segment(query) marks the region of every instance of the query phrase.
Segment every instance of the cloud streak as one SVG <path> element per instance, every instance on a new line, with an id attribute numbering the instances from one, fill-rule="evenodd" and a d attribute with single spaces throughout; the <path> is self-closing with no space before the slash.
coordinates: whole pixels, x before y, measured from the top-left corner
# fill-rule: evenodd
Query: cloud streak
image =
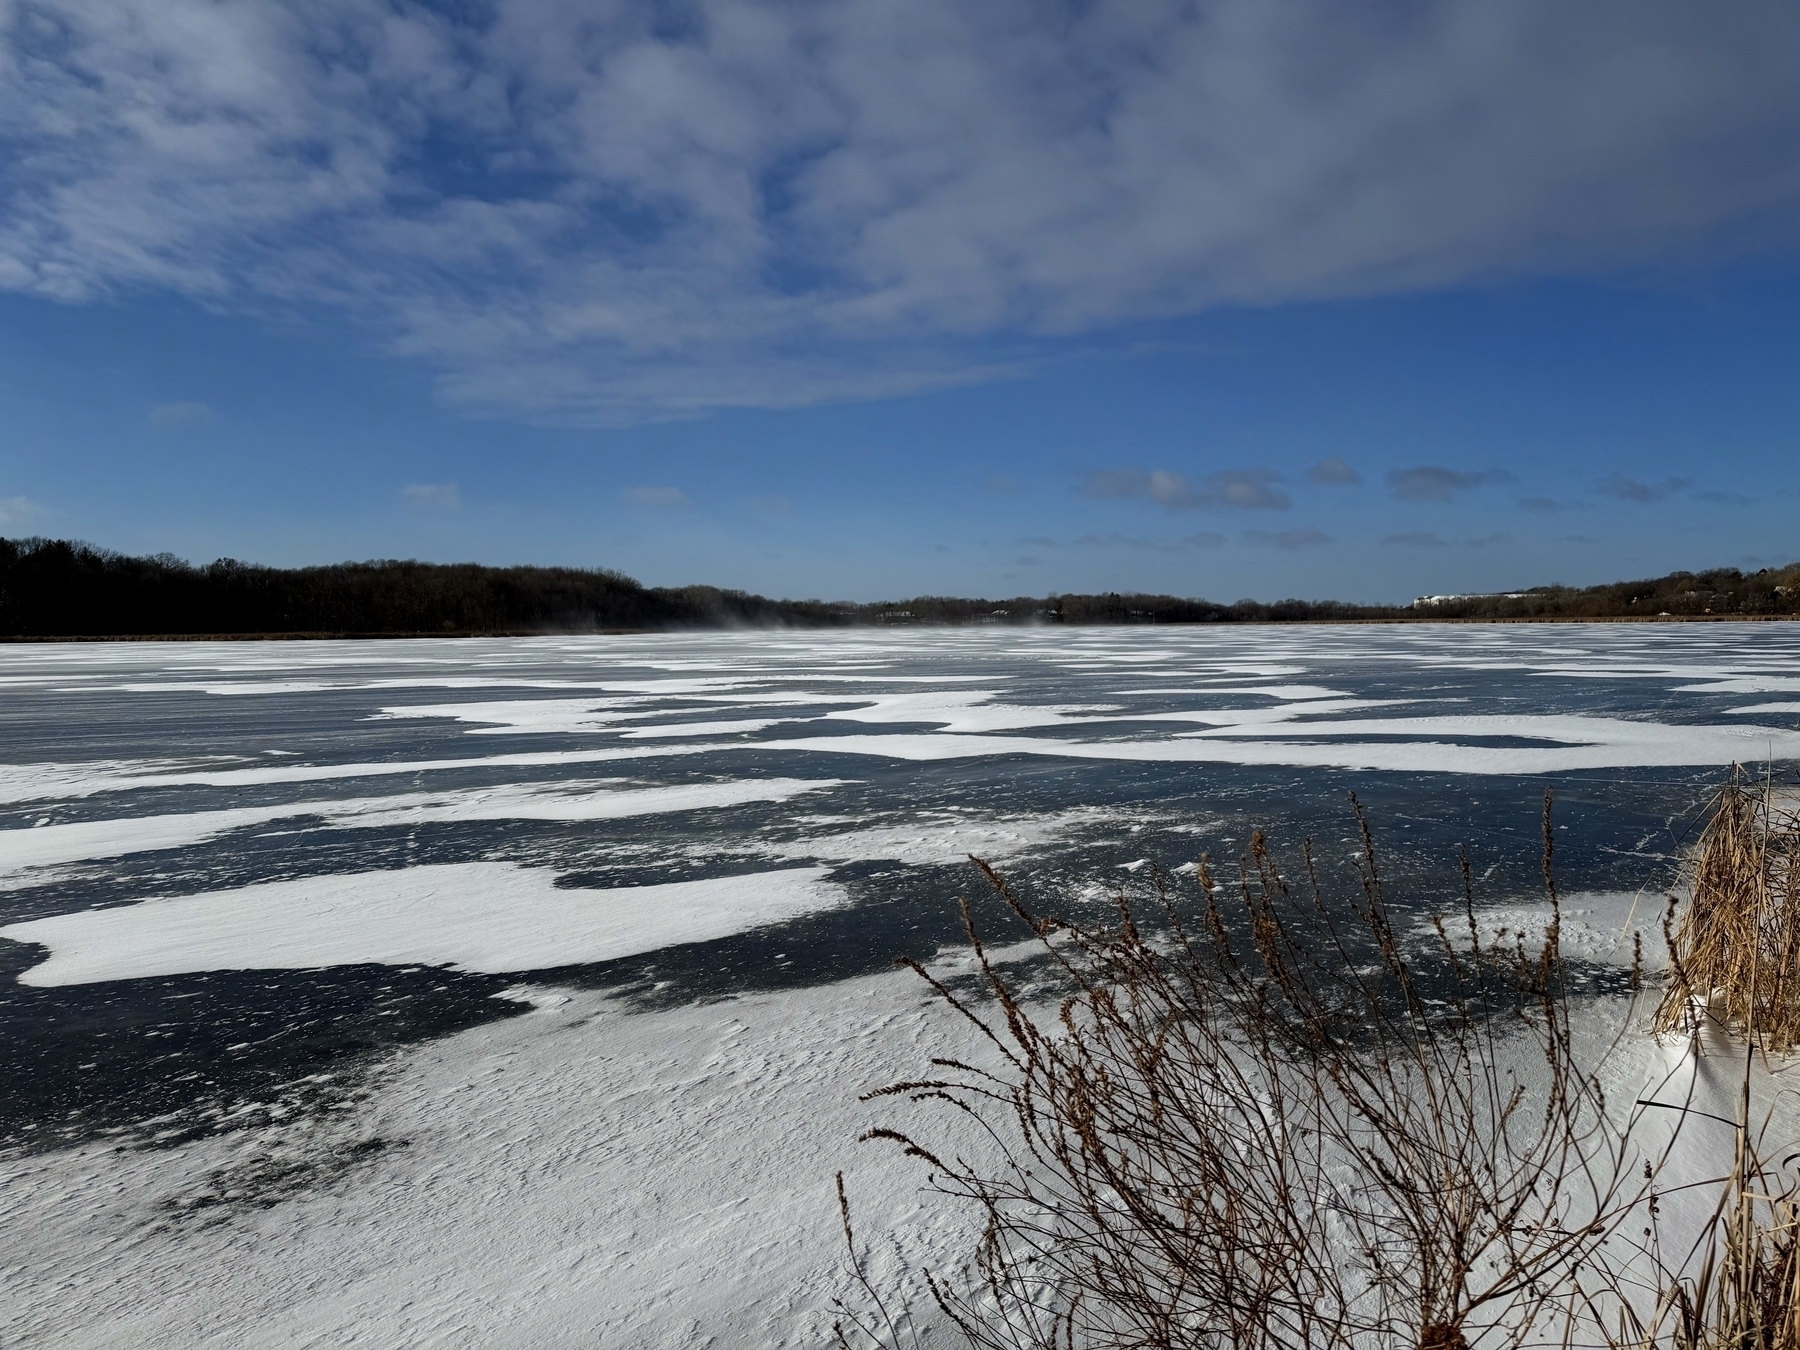
<path id="1" fill-rule="evenodd" d="M 658 509 L 682 509 L 691 505 L 691 500 L 681 488 L 673 486 L 641 485 L 627 488 L 624 493 L 626 499 L 634 505 Z"/>
<path id="2" fill-rule="evenodd" d="M 204 402 L 187 401 L 154 405 L 146 417 L 150 425 L 161 428 L 172 428 L 207 423 L 215 418 L 214 410 Z"/>
<path id="3" fill-rule="evenodd" d="M 1437 548 L 1451 547 L 1458 542 L 1435 532 L 1423 531 L 1390 533 L 1381 539 L 1382 545 L 1395 546 Z M 1512 536 L 1503 532 L 1492 532 L 1485 535 L 1467 538 L 1459 541 L 1464 547 L 1478 548 L 1510 542 Z"/>
<path id="4" fill-rule="evenodd" d="M 1458 494 L 1480 486 L 1511 481 L 1514 475 L 1500 470 L 1467 471 L 1434 465 L 1424 465 L 1390 470 L 1385 477 L 1392 495 L 1404 501 L 1446 503 L 1453 501 Z"/>
<path id="5" fill-rule="evenodd" d="M 1672 477 L 1655 484 L 1644 483 L 1619 473 L 1614 473 L 1601 480 L 1597 486 L 1597 491 L 1606 496 L 1625 501 L 1648 503 L 1661 500 L 1671 495 L 1684 492 L 1693 486 L 1690 478 Z"/>
<path id="6" fill-rule="evenodd" d="M 461 507 L 460 489 L 455 482 L 437 484 L 415 483 L 405 485 L 401 490 L 401 496 L 408 505 L 425 510 L 444 511 L 456 510 Z"/>
<path id="7" fill-rule="evenodd" d="M 1212 509 L 1279 510 L 1291 507 L 1291 499 L 1279 486 L 1281 475 L 1272 470 L 1257 468 L 1219 471 L 1208 474 L 1196 485 L 1183 474 L 1166 470 L 1144 471 L 1133 468 L 1100 470 L 1089 475 L 1082 486 L 1086 495 L 1098 498 L 1147 498 L 1172 509 Z"/>
<path id="8" fill-rule="evenodd" d="M 1306 475 L 1309 481 L 1319 484 L 1330 485 L 1355 485 L 1362 481 L 1360 474 L 1343 460 L 1337 457 L 1328 457 L 1317 462 L 1309 468 Z"/>
<path id="9" fill-rule="evenodd" d="M 13 530 L 27 528 L 42 519 L 46 513 L 40 504 L 24 496 L 0 497 L 0 530 Z"/>
<path id="10" fill-rule="evenodd" d="M 74 302 L 148 290 L 251 314 L 338 305 L 392 350 L 435 367 L 444 401 L 470 412 L 588 426 L 901 394 L 1018 375 L 1074 336 L 1219 305 L 1381 294 L 1506 275 L 1579 274 L 1686 254 L 1741 221 L 1790 230 L 1800 212 L 1800 106 L 1789 90 L 1800 55 L 1800 12 L 1768 0 L 1703 9 L 1667 0 L 1319 8 L 1292 0 L 1207 0 L 1045 10 L 1030 0 L 804 3 L 800 0 L 696 0 L 678 15 L 647 0 L 512 0 L 439 8 L 382 1 L 39 0 L 0 6 L 0 288 Z"/>
<path id="11" fill-rule="evenodd" d="M 1257 530 L 1244 531 L 1242 537 L 1246 544 L 1292 550 L 1317 546 L 1332 542 L 1332 537 L 1318 527 L 1305 527 L 1276 532 Z"/>

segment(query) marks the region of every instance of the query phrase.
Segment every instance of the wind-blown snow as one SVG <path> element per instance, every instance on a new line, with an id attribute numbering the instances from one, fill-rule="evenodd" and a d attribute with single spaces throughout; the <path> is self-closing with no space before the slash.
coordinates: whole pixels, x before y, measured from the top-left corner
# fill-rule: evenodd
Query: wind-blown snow
<path id="1" fill-rule="evenodd" d="M 0 805 L 165 787 L 206 787 L 233 788 L 456 771 L 593 764 L 701 752 L 709 747 L 619 747 L 584 750 L 518 753 L 445 759 L 331 764 L 267 764 L 235 768 L 202 768 L 176 761 L 101 762 L 66 764 L 20 764 L 0 766 Z"/>
<path id="2" fill-rule="evenodd" d="M 301 1345 L 575 1347 L 686 1350 L 690 1347 L 812 1347 L 830 1343 L 829 1299 L 845 1289 L 832 1172 L 845 1170 L 860 1231 L 884 1280 L 903 1262 L 942 1270 L 979 1236 L 971 1217 L 922 1200 L 918 1168 L 856 1137 L 889 1114 L 857 1095 L 918 1071 L 933 1052 L 985 1063 L 981 1040 L 928 1004 L 917 978 L 894 972 L 829 986 L 635 1014 L 592 992 L 540 998 L 544 1010 L 466 1032 L 408 1054 L 378 1097 L 353 1112 L 151 1152 L 118 1154 L 106 1144 L 0 1164 L 1 1343 L 53 1350 L 264 1350 Z M 253 1178 L 285 1166 L 303 1179 L 280 1204 L 262 1209 Z M 346 1154 L 365 1160 L 339 1175 Z"/>
<path id="3" fill-rule="evenodd" d="M 845 900 L 841 889 L 825 880 L 826 868 L 806 868 L 607 890 L 559 888 L 553 871 L 504 863 L 467 863 L 308 878 L 53 916 L 0 928 L 0 938 L 49 947 L 50 957 L 18 977 L 26 985 L 54 986 L 228 969 L 297 969 L 369 963 L 443 965 L 493 974 L 612 960 L 681 943 L 701 942 L 836 906 Z"/>
<path id="4" fill-rule="evenodd" d="M 334 828 L 364 828 L 486 820 L 592 821 L 727 807 L 746 803 L 786 801 L 804 793 L 842 786 L 842 779 L 755 779 L 642 788 L 605 780 L 559 787 L 510 785 L 445 793 L 397 794 L 385 797 L 308 801 L 214 811 L 77 822 L 0 831 L 0 878 L 29 869 L 195 845 L 241 828 L 310 816 Z"/>
<path id="5" fill-rule="evenodd" d="M 1427 717 L 1407 719 L 1352 719 L 1313 723 L 1260 722 L 1182 734 L 1179 739 L 1099 741 L 950 734 L 860 735 L 779 740 L 761 743 L 764 748 L 872 756 L 924 761 L 1014 754 L 1103 760 L 1184 762 L 1473 774 L 1531 775 L 1587 769 L 1648 766 L 1721 765 L 1745 761 L 1800 758 L 1800 733 L 1759 726 L 1670 725 L 1581 716 Z M 1503 747 L 1470 743 L 1475 737 L 1544 740 L 1543 747 Z M 1410 739 L 1385 741 L 1298 740 L 1307 736 L 1378 736 Z M 1251 742 L 1250 736 L 1280 738 Z"/>

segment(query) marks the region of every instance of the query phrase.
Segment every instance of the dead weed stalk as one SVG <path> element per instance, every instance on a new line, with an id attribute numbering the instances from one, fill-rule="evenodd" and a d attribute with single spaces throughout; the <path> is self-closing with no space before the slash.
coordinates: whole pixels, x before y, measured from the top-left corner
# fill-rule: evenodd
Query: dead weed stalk
<path id="1" fill-rule="evenodd" d="M 1770 1054 L 1785 1054 L 1800 1044 L 1800 811 L 1779 796 L 1770 777 L 1758 783 L 1734 765 L 1729 781 L 1719 791 L 1689 863 L 1688 899 L 1669 935 L 1669 970 L 1654 1021 L 1658 1031 L 1672 1034 L 1690 1026 L 1700 1008 Z"/>
<path id="2" fill-rule="evenodd" d="M 978 1207 L 985 1233 L 966 1268 L 926 1274 L 937 1308 L 972 1346 L 995 1350 L 1095 1347 L 1397 1347 L 1438 1350 L 1617 1340 L 1615 1329 L 1596 1326 L 1610 1242 L 1652 1193 L 1655 1166 L 1640 1166 L 1629 1137 L 1640 1108 L 1610 1114 L 1601 1086 L 1577 1054 L 1564 983 L 1547 796 L 1543 856 L 1552 917 L 1541 950 L 1504 952 L 1484 947 L 1464 860 L 1463 914 L 1437 923 L 1428 976 L 1416 971 L 1396 930 L 1367 821 L 1351 797 L 1362 832 L 1358 893 L 1329 902 L 1309 847 L 1303 852 L 1303 885 L 1291 888 L 1259 832 L 1241 866 L 1235 902 L 1228 902 L 1203 863 L 1197 914 L 1157 881 L 1152 916 L 1119 894 L 1115 924 L 1101 930 L 1032 912 L 994 869 L 977 862 L 988 884 L 1033 933 L 1066 991 L 1053 1015 L 991 959 L 965 902 L 963 921 L 983 982 L 983 998 L 965 997 L 913 961 L 905 961 L 984 1036 L 995 1067 L 937 1058 L 933 1076 L 870 1094 L 949 1110 L 979 1137 L 969 1154 L 930 1147 L 915 1130 L 870 1130 L 924 1163 L 939 1194 Z M 838 1343 L 895 1344 L 878 1318 L 844 1311 Z"/>

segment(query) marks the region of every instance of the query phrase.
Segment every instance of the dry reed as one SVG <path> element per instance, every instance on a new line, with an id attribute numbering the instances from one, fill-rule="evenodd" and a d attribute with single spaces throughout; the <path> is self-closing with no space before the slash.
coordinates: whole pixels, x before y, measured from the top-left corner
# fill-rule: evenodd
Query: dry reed
<path id="1" fill-rule="evenodd" d="M 1800 815 L 1791 801 L 1784 803 L 1768 777 L 1758 784 L 1734 765 L 1730 779 L 1717 796 L 1689 864 L 1688 899 L 1669 937 L 1669 972 L 1654 1023 L 1665 1034 L 1687 1028 L 1700 1008 L 1739 1034 L 1750 1036 L 1768 1053 L 1785 1054 L 1800 1044 Z"/>
<path id="2" fill-rule="evenodd" d="M 964 924 L 985 986 L 969 998 L 906 961 L 987 1038 L 999 1068 L 935 1059 L 938 1076 L 870 1094 L 953 1108 L 989 1150 L 982 1164 L 929 1147 L 897 1128 L 869 1132 L 925 1162 L 938 1193 L 977 1206 L 986 1230 L 970 1263 L 948 1275 L 924 1272 L 934 1305 L 970 1345 L 989 1350 L 1113 1347 L 1443 1350 L 1592 1345 L 1611 1350 L 1800 1350 L 1800 1155 L 1764 1156 L 1769 1124 L 1750 1121 L 1753 1062 L 1800 1044 L 1800 825 L 1772 788 L 1733 771 L 1688 862 L 1691 901 L 1674 927 L 1656 1027 L 1697 1038 L 1704 1019 L 1739 1035 L 1745 1058 L 1730 1156 L 1715 1175 L 1664 1182 L 1678 1132 L 1641 1131 L 1648 1099 L 1609 1109 L 1596 1075 L 1609 1049 L 1578 1059 L 1565 987 L 1547 795 L 1543 866 L 1551 919 L 1539 951 L 1484 949 L 1464 862 L 1464 914 L 1435 922 L 1435 974 L 1420 976 L 1398 938 L 1363 815 L 1360 898 L 1329 905 L 1308 851 L 1298 900 L 1255 835 L 1230 915 L 1203 865 L 1203 908 L 1193 924 L 1158 879 L 1154 935 L 1121 893 L 1116 928 L 1100 931 L 1033 914 L 995 871 L 977 862 L 990 886 L 1031 929 L 1068 992 L 1049 1022 L 990 957 L 964 904 Z M 839 1208 L 860 1294 L 835 1327 L 839 1346 L 919 1347 L 915 1322 L 893 1313 L 861 1263 L 840 1176 Z M 1666 1252 L 1659 1205 L 1668 1184 L 1717 1198 L 1709 1219 Z M 1691 1096 L 1675 1117 L 1705 1113 Z"/>
<path id="3" fill-rule="evenodd" d="M 1619 1339 L 1596 1322 L 1610 1272 L 1608 1246 L 1653 1195 L 1655 1166 L 1640 1169 L 1628 1137 L 1642 1107 L 1611 1114 L 1597 1079 L 1578 1061 L 1563 983 L 1547 798 L 1544 864 L 1552 916 L 1541 951 L 1505 955 L 1485 949 L 1467 882 L 1457 936 L 1439 919 L 1430 978 L 1420 977 L 1397 935 L 1366 823 L 1359 865 L 1360 893 L 1347 905 L 1329 903 L 1308 850 L 1298 897 L 1257 834 L 1230 914 L 1203 866 L 1201 912 L 1191 920 L 1159 881 L 1153 935 L 1121 893 L 1115 927 L 1103 932 L 1032 913 L 994 870 L 977 863 L 996 893 L 1029 927 L 1069 992 L 1046 1024 L 990 958 L 964 904 L 966 931 L 985 983 L 985 1002 L 963 996 L 908 961 L 990 1044 L 997 1070 L 939 1058 L 935 1076 L 871 1094 L 948 1107 L 980 1134 L 989 1162 L 932 1150 L 913 1133 L 884 1127 L 864 1137 L 890 1141 L 929 1167 L 931 1189 L 979 1208 L 985 1235 L 964 1271 L 926 1276 L 937 1308 L 971 1345 L 993 1350 L 1064 1347 L 1403 1347 L 1438 1350 L 1569 1342 L 1577 1325 L 1593 1343 Z M 901 1325 L 877 1297 L 838 1322 L 839 1344 L 898 1345 Z"/>

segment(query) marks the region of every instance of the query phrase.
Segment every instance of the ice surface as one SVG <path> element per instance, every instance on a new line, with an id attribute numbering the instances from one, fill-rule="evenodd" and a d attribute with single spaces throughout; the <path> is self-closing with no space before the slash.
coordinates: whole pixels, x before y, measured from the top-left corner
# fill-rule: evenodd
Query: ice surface
<path id="1" fill-rule="evenodd" d="M 1735 762 L 1800 758 L 1800 733 L 1759 726 L 1674 726 L 1596 717 L 1436 717 L 1405 719 L 1358 719 L 1311 723 L 1262 722 L 1182 735 L 1182 739 L 1102 741 L 948 734 L 861 735 L 775 740 L 763 747 L 925 761 L 1003 755 L 1059 756 L 1068 758 L 1333 768 L 1436 773 L 1532 775 L 1585 769 L 1685 765 L 1725 765 Z M 1468 742 L 1477 737 L 1537 739 L 1549 743 L 1542 747 L 1499 747 Z M 1286 739 L 1327 735 L 1419 738 L 1393 741 L 1302 741 Z M 1282 738 L 1249 742 L 1248 736 Z"/>
<path id="2" fill-rule="evenodd" d="M 495 974 L 611 960 L 681 943 L 705 941 L 838 905 L 845 897 L 819 867 L 606 890 L 559 888 L 554 871 L 505 863 L 467 863 L 267 882 L 232 890 L 64 914 L 0 927 L 0 938 L 48 947 L 51 956 L 18 977 L 24 985 L 55 986 L 213 970 L 305 968 L 369 963 L 443 965 Z"/>
<path id="3" fill-rule="evenodd" d="M 599 749 L 520 753 L 446 759 L 328 764 L 270 764 L 228 769 L 204 769 L 177 761 L 106 761 L 70 764 L 20 764 L 0 766 L 0 804 L 84 797 L 102 793 L 169 787 L 208 787 L 233 788 L 452 771 L 594 764 L 670 755 L 700 753 L 709 747 L 621 747 Z"/>
<path id="4" fill-rule="evenodd" d="M 29 1034 L 105 1016 L 178 1018 L 200 970 L 246 968 L 259 1006 L 367 976 L 339 965 L 289 977 L 283 966 L 362 961 L 502 973 L 526 1015 L 396 1051 L 333 1111 L 138 1153 L 107 1139 L 0 1163 L 0 1343 L 74 1347 L 819 1344 L 842 1275 L 830 1173 L 844 1165 L 879 1265 L 944 1264 L 976 1236 L 916 1191 L 921 1169 L 852 1141 L 885 1115 L 857 1092 L 925 1071 L 930 1054 L 976 1055 L 956 1018 L 924 1017 L 914 980 L 822 969 L 801 978 L 754 943 L 657 959 L 657 1009 L 557 986 L 556 966 L 661 950 L 794 920 L 816 967 L 858 943 L 928 955 L 966 878 L 942 869 L 969 853 L 1001 859 L 1033 894 L 1077 910 L 1206 850 L 1230 855 L 1254 824 L 1326 820 L 1350 785 L 1372 802 L 1380 844 L 1442 863 L 1456 843 L 1530 842 L 1541 775 L 1573 792 L 1583 892 L 1564 897 L 1563 947 L 1584 962 L 1628 961 L 1633 928 L 1654 960 L 1664 871 L 1706 782 L 1729 762 L 1800 759 L 1789 701 L 1800 662 L 1800 625 L 1349 627 L 729 633 L 385 643 L 105 644 L 0 648 L 9 738 L 0 756 L 0 863 L 15 921 L 0 938 L 43 944 L 7 1008 L 39 1007 Z M 1722 1113 L 1732 1060 L 1660 1045 L 1632 1030 L 1614 1067 L 1621 1103 L 1689 1082 Z M 1533 939 L 1548 918 L 1540 899 L 1500 889 L 1477 914 L 1484 931 Z M 484 820 L 621 821 L 597 829 L 535 830 L 526 850 Z M 1680 1166 L 1717 1170 L 1717 1147 L 1694 1133 Z M 1595 1005 L 1582 1034 L 1611 1036 L 1624 1010 Z M 343 1030 L 295 1002 L 294 1022 L 327 1039 Z M 615 878 L 609 889 L 561 888 L 576 872 Z M 157 856 L 109 869 L 93 861 L 153 849 Z M 144 1065 L 170 1045 L 147 1023 Z M 476 981 L 444 973 L 445 999 Z"/>
<path id="5" fill-rule="evenodd" d="M 1077 808 L 1061 812 L 977 817 L 950 813 L 925 814 L 904 824 L 867 825 L 828 833 L 810 833 L 788 841 L 757 839 L 751 850 L 759 856 L 774 858 L 820 859 L 846 863 L 873 860 L 896 860 L 913 865 L 961 863 L 972 855 L 990 862 L 1001 862 L 1028 855 L 1066 838 L 1071 832 L 1082 829 L 1104 831 L 1108 824 L 1118 829 L 1122 812 L 1097 808 Z"/>
<path id="6" fill-rule="evenodd" d="M 841 786 L 843 779 L 749 779 L 655 787 L 634 787 L 625 782 L 598 781 L 558 787 L 517 785 L 443 793 L 411 793 L 380 797 L 292 802 L 276 805 L 133 818 L 75 822 L 0 831 L 0 878 L 34 868 L 190 846 L 238 829 L 280 820 L 313 817 L 334 828 L 373 828 L 400 825 L 486 820 L 592 821 L 726 807 L 745 803 L 787 801 L 801 794 Z"/>

